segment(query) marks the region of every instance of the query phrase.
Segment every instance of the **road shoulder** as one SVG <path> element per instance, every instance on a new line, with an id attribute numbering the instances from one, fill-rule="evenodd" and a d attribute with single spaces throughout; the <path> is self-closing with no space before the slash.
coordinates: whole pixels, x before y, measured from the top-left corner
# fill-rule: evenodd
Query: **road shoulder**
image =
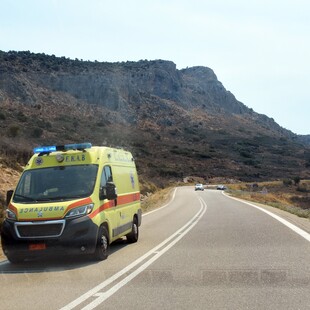
<path id="1" fill-rule="evenodd" d="M 222 192 L 224 195 L 228 197 L 237 199 L 246 203 L 249 203 L 257 206 L 274 214 L 279 216 L 287 221 L 301 229 L 310 234 L 310 220 L 306 218 L 298 217 L 298 216 L 283 210 L 270 206 L 255 202 L 238 198 L 232 196 L 227 193 L 223 192 Z"/>

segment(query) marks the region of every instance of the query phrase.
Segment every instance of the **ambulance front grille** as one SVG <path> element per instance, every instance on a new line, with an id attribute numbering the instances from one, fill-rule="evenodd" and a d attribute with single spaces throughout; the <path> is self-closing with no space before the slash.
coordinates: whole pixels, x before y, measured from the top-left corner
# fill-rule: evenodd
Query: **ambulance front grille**
<path id="1" fill-rule="evenodd" d="M 65 226 L 65 220 L 56 220 L 58 221 L 34 222 L 23 222 L 15 223 L 15 231 L 18 237 L 21 238 L 31 238 L 35 239 L 42 238 L 53 238 L 61 236 Z"/>

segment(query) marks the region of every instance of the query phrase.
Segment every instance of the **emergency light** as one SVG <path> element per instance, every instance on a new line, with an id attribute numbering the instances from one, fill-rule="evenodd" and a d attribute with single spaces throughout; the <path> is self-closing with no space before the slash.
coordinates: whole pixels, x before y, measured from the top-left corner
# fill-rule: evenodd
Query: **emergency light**
<path id="1" fill-rule="evenodd" d="M 77 150 L 82 150 L 93 147 L 91 143 L 77 143 L 75 144 L 70 144 L 55 146 L 42 146 L 34 148 L 33 151 L 35 153 L 48 153 L 56 151 L 60 151 Z"/>
<path id="2" fill-rule="evenodd" d="M 77 144 L 70 144 L 64 145 L 64 150 L 81 150 L 93 147 L 91 143 L 79 143 Z"/>
<path id="3" fill-rule="evenodd" d="M 56 146 L 40 146 L 42 147 L 37 147 L 33 149 L 34 153 L 44 153 L 42 152 L 46 153 L 56 151 Z"/>

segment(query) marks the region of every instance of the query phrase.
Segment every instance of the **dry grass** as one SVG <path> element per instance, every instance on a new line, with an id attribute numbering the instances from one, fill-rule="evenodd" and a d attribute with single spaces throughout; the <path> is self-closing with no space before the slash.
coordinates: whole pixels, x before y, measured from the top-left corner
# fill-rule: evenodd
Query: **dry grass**
<path id="1" fill-rule="evenodd" d="M 228 186 L 230 194 L 243 199 L 264 204 L 284 210 L 304 218 L 310 218 L 310 180 L 305 180 L 296 185 L 291 185 L 289 186 L 285 185 L 283 181 L 264 182 L 252 184 L 248 183 L 230 184 Z"/>
<path id="2" fill-rule="evenodd" d="M 172 193 L 173 188 L 169 187 L 158 191 L 154 193 L 147 196 L 144 196 L 141 202 L 142 208 L 143 213 L 147 212 L 162 206 L 162 205 L 166 204 L 170 200 Z"/>

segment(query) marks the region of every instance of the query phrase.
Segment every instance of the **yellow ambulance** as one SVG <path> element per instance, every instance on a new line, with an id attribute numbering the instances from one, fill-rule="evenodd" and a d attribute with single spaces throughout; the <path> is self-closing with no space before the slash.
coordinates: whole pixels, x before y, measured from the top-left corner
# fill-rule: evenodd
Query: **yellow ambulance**
<path id="1" fill-rule="evenodd" d="M 26 166 L 15 190 L 7 192 L 7 203 L 6 218 L 2 226 L 1 239 L 3 250 L 9 261 L 13 263 L 19 263 L 29 258 L 51 253 L 56 254 L 73 254 L 82 253 L 92 255 L 95 259 L 102 260 L 107 259 L 109 244 L 125 235 L 128 242 L 133 243 L 138 240 L 141 218 L 140 193 L 137 173 L 132 153 L 123 150 L 106 147 L 91 146 L 91 142 L 58 146 L 46 146 L 34 148 L 34 154 Z"/>

